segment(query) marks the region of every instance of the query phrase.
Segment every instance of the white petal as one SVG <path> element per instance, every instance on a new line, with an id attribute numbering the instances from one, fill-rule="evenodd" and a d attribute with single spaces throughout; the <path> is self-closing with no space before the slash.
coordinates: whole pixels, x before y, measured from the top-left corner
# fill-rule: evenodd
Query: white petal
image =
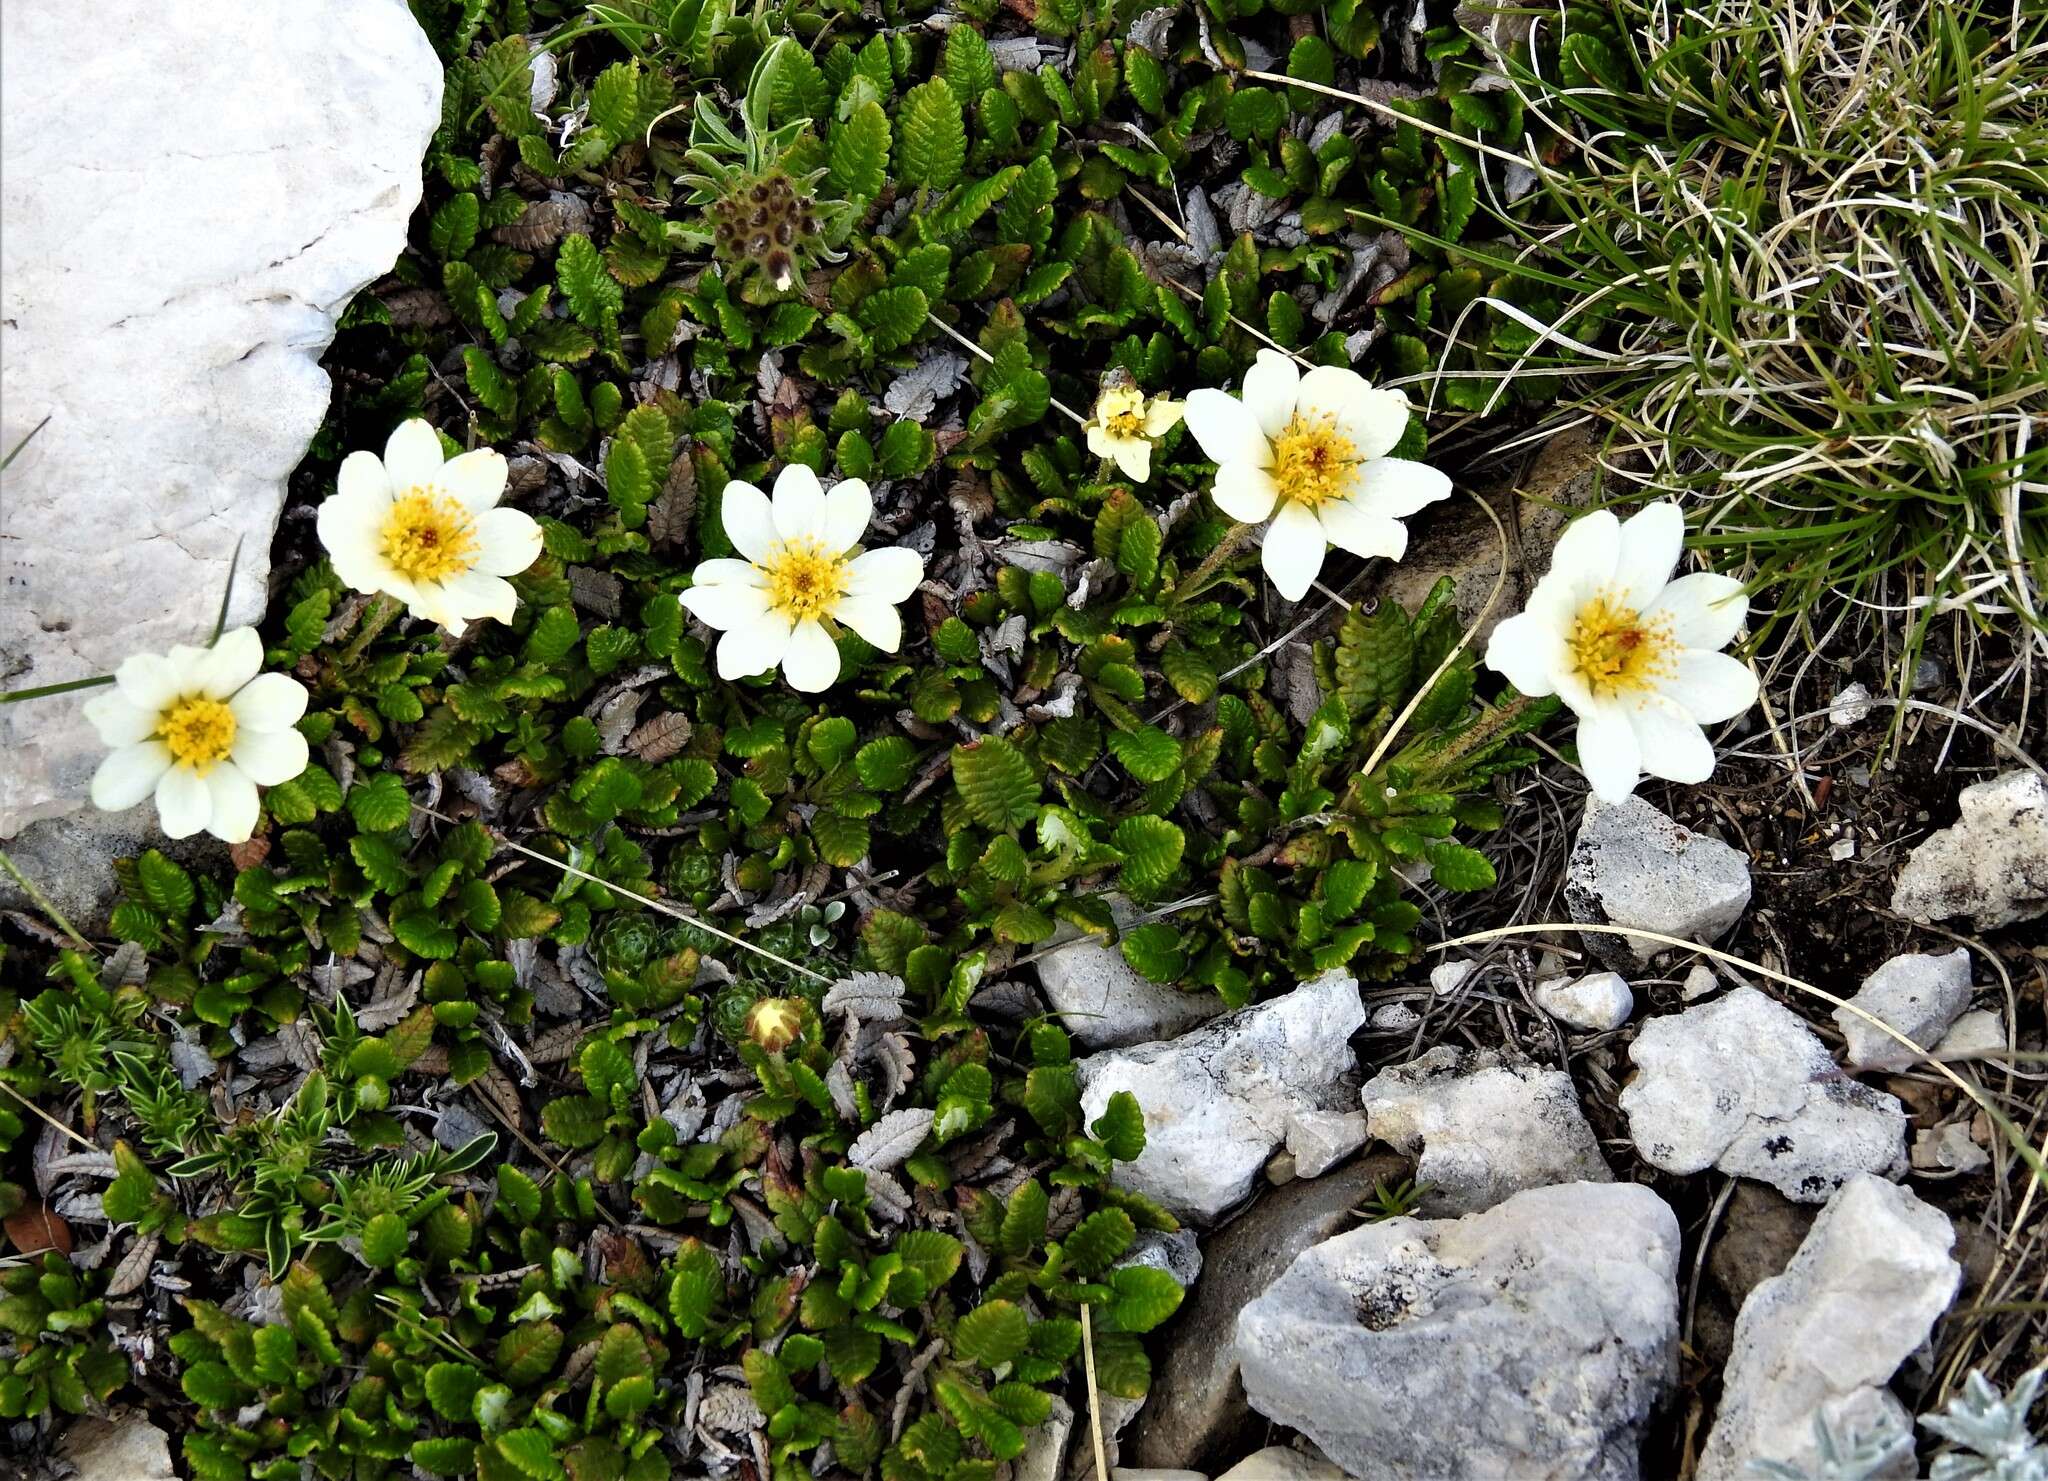
<path id="1" fill-rule="evenodd" d="M 1404 525 L 1356 499 L 1332 499 L 1320 505 L 1315 512 L 1330 543 L 1358 555 L 1399 561 L 1405 553 L 1409 535 Z"/>
<path id="2" fill-rule="evenodd" d="M 788 618 L 771 611 L 759 621 L 728 631 L 720 640 L 716 655 L 719 678 L 730 680 L 751 676 L 769 671 L 782 661 L 790 642 L 791 630 Z"/>
<path id="3" fill-rule="evenodd" d="M 231 763 L 215 767 L 205 779 L 211 809 L 205 831 L 230 844 L 245 843 L 253 833 L 259 810 L 256 782 Z"/>
<path id="4" fill-rule="evenodd" d="M 1575 520 L 1557 541 L 1546 582 L 1557 578 L 1547 599 L 1556 601 L 1560 606 L 1573 611 L 1613 581 L 1619 549 L 1619 522 L 1611 512 L 1599 509 Z"/>
<path id="5" fill-rule="evenodd" d="M 1649 504 L 1620 525 L 1615 580 L 1620 584 L 1622 605 L 1640 613 L 1666 585 L 1681 554 L 1685 528 L 1684 516 L 1676 504 L 1667 501 Z"/>
<path id="6" fill-rule="evenodd" d="M 1732 641 L 1746 620 L 1748 601 L 1741 582 L 1717 573 L 1692 573 L 1671 582 L 1650 603 L 1645 616 L 1664 616 L 1671 622 L 1674 639 L 1688 649 L 1719 650 Z"/>
<path id="7" fill-rule="evenodd" d="M 537 522 L 523 511 L 507 508 L 495 508 L 484 511 L 473 523 L 477 544 L 475 569 L 489 575 L 502 577 L 519 574 L 530 567 L 542 552 L 542 534 Z"/>
<path id="8" fill-rule="evenodd" d="M 739 583 L 715 583 L 707 585 L 694 585 L 679 596 L 684 608 L 710 627 L 723 631 L 730 630 L 761 621 L 769 611 L 769 595 L 763 587 Z"/>
<path id="9" fill-rule="evenodd" d="M 165 654 L 141 653 L 124 660 L 115 671 L 117 691 L 138 709 L 153 714 L 159 713 L 172 701 L 184 693 L 185 675 Z"/>
<path id="10" fill-rule="evenodd" d="M 1278 437 L 1296 414 L 1299 389 L 1303 380 L 1300 370 L 1289 356 L 1270 349 L 1261 349 L 1244 380 L 1243 401 L 1268 439 Z"/>
<path id="11" fill-rule="evenodd" d="M 91 781 L 90 794 L 94 806 L 104 811 L 119 812 L 134 806 L 151 795 L 173 761 L 169 750 L 160 740 L 147 739 L 115 750 L 101 762 Z"/>
<path id="12" fill-rule="evenodd" d="M 1392 449 L 1404 435 L 1411 413 L 1407 399 L 1399 392 L 1373 388 L 1361 375 L 1342 367 L 1318 366 L 1305 373 L 1297 397 L 1297 411 L 1307 415 L 1331 417 L 1338 431 L 1353 443 L 1355 457 L 1376 460 Z"/>
<path id="13" fill-rule="evenodd" d="M 1220 463 L 1210 493 L 1218 509 L 1235 520 L 1247 523 L 1255 523 L 1270 517 L 1279 498 L 1279 489 L 1269 467 L 1241 461 Z"/>
<path id="14" fill-rule="evenodd" d="M 858 545 L 872 518 L 873 500 L 867 482 L 859 479 L 848 479 L 837 483 L 823 496 L 822 541 L 828 552 L 841 553 Z"/>
<path id="15" fill-rule="evenodd" d="M 132 745 L 154 735 L 160 720 L 160 712 L 144 710 L 134 704 L 116 688 L 108 688 L 85 703 L 83 712 L 102 744 L 116 748 Z"/>
<path id="16" fill-rule="evenodd" d="M 1266 533 L 1262 544 L 1262 566 L 1280 595 L 1290 601 L 1299 601 L 1308 591 L 1321 569 L 1326 549 L 1322 525 L 1315 515 L 1300 504 L 1287 502 L 1281 505 Z"/>
<path id="17" fill-rule="evenodd" d="M 1684 650 L 1676 658 L 1676 673 L 1659 686 L 1663 695 L 1684 709 L 1699 725 L 1716 724 L 1745 712 L 1756 700 L 1759 690 L 1757 675 L 1748 665 L 1731 656 L 1714 651 Z"/>
<path id="18" fill-rule="evenodd" d="M 758 561 L 766 557 L 777 541 L 772 507 L 767 496 L 754 485 L 734 479 L 726 485 L 721 498 L 721 522 L 727 538 L 740 555 L 751 561 Z"/>
<path id="19" fill-rule="evenodd" d="M 293 728 L 271 731 L 242 729 L 237 732 L 230 759 L 253 782 L 271 787 L 292 780 L 305 771 L 309 758 L 309 748 L 303 735 Z"/>
<path id="20" fill-rule="evenodd" d="M 1432 466 L 1416 461 L 1375 456 L 1364 462 L 1356 472 L 1357 498 L 1374 512 L 1397 518 L 1408 518 L 1428 505 L 1449 497 L 1453 487 L 1449 477 Z"/>
<path id="21" fill-rule="evenodd" d="M 865 551 L 848 563 L 845 569 L 847 595 L 878 598 L 892 604 L 907 600 L 916 590 L 924 577 L 924 560 L 917 552 L 906 547 L 894 546 Z"/>
<path id="22" fill-rule="evenodd" d="M 824 492 L 816 473 L 805 464 L 789 464 L 778 475 L 773 491 L 772 512 L 776 533 L 782 540 L 819 539 L 823 533 Z"/>
<path id="23" fill-rule="evenodd" d="M 739 585 L 766 587 L 766 575 L 760 567 L 746 560 L 729 558 L 714 558 L 701 561 L 692 572 L 692 584 L 696 586 L 715 585 Z"/>
<path id="24" fill-rule="evenodd" d="M 439 478 L 440 487 L 473 514 L 481 514 L 496 507 L 504 494 L 510 476 L 506 459 L 494 449 L 480 448 L 460 454 L 443 465 Z"/>
<path id="25" fill-rule="evenodd" d="M 783 675 L 791 687 L 802 692 L 815 693 L 827 690 L 839 676 L 840 660 L 836 645 L 817 621 L 807 620 L 797 624 L 782 660 Z"/>
<path id="26" fill-rule="evenodd" d="M 228 704 L 236 720 L 238 735 L 245 731 L 280 732 L 290 730 L 306 712 L 309 696 L 303 684 L 284 673 L 270 672 L 259 675 L 239 690 Z"/>
<path id="27" fill-rule="evenodd" d="M 1218 465 L 1239 462 L 1270 468 L 1273 458 L 1271 443 L 1251 411 L 1239 399 L 1217 390 L 1204 388 L 1191 392 L 1185 404 L 1183 420 L 1207 458 Z"/>
<path id="28" fill-rule="evenodd" d="M 330 497 L 319 505 L 315 521 L 318 535 L 338 577 L 352 589 L 366 593 L 381 590 L 385 574 L 391 570 L 382 550 L 381 525 L 390 507 L 390 500 L 374 501 L 365 495 L 344 492 Z"/>
<path id="29" fill-rule="evenodd" d="M 1674 703 L 1652 695 L 1627 711 L 1639 746 L 1641 765 L 1647 774 L 1675 782 L 1699 783 L 1711 776 L 1715 763 L 1714 750 L 1699 725 Z"/>
<path id="30" fill-rule="evenodd" d="M 1135 482 L 1142 483 L 1149 480 L 1152 445 L 1148 440 L 1142 438 L 1124 439 L 1115 450 L 1115 462 L 1124 475 Z"/>
<path id="31" fill-rule="evenodd" d="M 1581 713 L 1577 739 L 1580 765 L 1595 795 L 1603 802 L 1618 803 L 1631 795 L 1641 772 L 1641 751 L 1626 709 L 1612 705 L 1596 705 Z"/>
<path id="32" fill-rule="evenodd" d="M 1090 423 L 1084 427 L 1086 444 L 1091 454 L 1100 458 L 1109 459 L 1114 458 L 1123 439 L 1113 437 L 1106 428 L 1097 423 Z"/>
<path id="33" fill-rule="evenodd" d="M 1563 666 L 1565 656 L 1563 638 L 1556 628 L 1525 612 L 1503 620 L 1495 629 L 1488 642 L 1484 660 L 1487 666 L 1504 675 L 1519 693 L 1537 698 L 1555 692 L 1554 672 Z"/>
<path id="34" fill-rule="evenodd" d="M 459 635 L 459 630 L 445 619 L 450 617 L 464 622 L 487 617 L 503 623 L 510 623 L 516 609 L 516 592 L 503 578 L 478 570 L 472 570 L 451 578 L 440 584 L 444 609 L 443 625 Z"/>
<path id="35" fill-rule="evenodd" d="M 828 614 L 851 629 L 877 650 L 894 653 L 900 650 L 902 638 L 902 621 L 896 606 L 872 595 L 841 597 Z"/>
<path id="36" fill-rule="evenodd" d="M 1155 439 L 1162 437 L 1181 421 L 1184 411 L 1183 403 L 1161 397 L 1150 404 L 1145 414 L 1144 430 L 1148 438 Z"/>
<path id="37" fill-rule="evenodd" d="M 436 482 L 445 463 L 439 435 L 425 419 L 414 418 L 402 423 L 391 435 L 386 446 L 383 462 L 392 491 L 396 494 Z"/>
<path id="38" fill-rule="evenodd" d="M 179 839 L 191 836 L 205 829 L 212 816 L 212 797 L 206 782 L 189 766 L 173 765 L 161 775 L 155 790 L 155 799 L 163 832 L 170 838 Z"/>
<path id="39" fill-rule="evenodd" d="M 205 653 L 195 670 L 199 691 L 212 698 L 226 699 L 248 684 L 260 669 L 263 661 L 263 646 L 254 628 L 242 627 L 225 631 Z"/>
<path id="40" fill-rule="evenodd" d="M 360 450 L 351 453 L 344 459 L 337 473 L 336 496 L 363 503 L 373 509 L 388 507 L 393 500 L 388 474 L 382 462 L 374 453 Z"/>

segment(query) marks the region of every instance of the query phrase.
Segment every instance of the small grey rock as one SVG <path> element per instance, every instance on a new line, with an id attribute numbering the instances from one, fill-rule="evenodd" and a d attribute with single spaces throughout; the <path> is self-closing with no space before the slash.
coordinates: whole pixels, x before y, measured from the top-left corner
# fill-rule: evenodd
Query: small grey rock
<path id="1" fill-rule="evenodd" d="M 1633 1012 L 1634 1000 L 1629 983 L 1616 972 L 1601 972 L 1576 979 L 1553 978 L 1537 984 L 1532 994 L 1537 1006 L 1552 1017 L 1570 1026 L 1589 1032 L 1609 1032 L 1625 1023 Z"/>
<path id="2" fill-rule="evenodd" d="M 1431 1210 L 1459 1214 L 1487 1208 L 1520 1191 L 1545 1184 L 1610 1181 L 1612 1177 L 1566 1073 L 1529 1064 L 1506 1065 L 1496 1056 L 1442 1044 L 1407 1064 L 1383 1072 L 1366 1082 L 1361 1094 L 1370 1134 L 1408 1155 L 1419 1154 L 1415 1176 L 1432 1187 Z"/>
<path id="3" fill-rule="evenodd" d="M 1893 912 L 1918 920 L 1939 920 L 1968 915 L 1982 931 L 2048 915 L 2048 784 L 2035 772 L 2020 770 L 1965 788 L 1959 796 L 1959 820 L 1953 827 L 1937 832 L 1914 849 L 1897 881 L 1892 900 Z"/>
<path id="4" fill-rule="evenodd" d="M 1101 1115 L 1114 1091 L 1131 1090 L 1143 1109 L 1148 1142 L 1137 1161 L 1117 1164 L 1116 1181 L 1163 1203 L 1182 1220 L 1207 1225 L 1250 1192 L 1269 1154 L 1284 1141 L 1291 1118 L 1304 1111 L 1338 1109 L 1340 1079 L 1356 1067 L 1348 1039 L 1364 1020 L 1356 979 L 1335 969 L 1285 995 L 1215 1020 L 1173 1041 L 1105 1051 L 1076 1062 L 1084 1111 L 1090 1121 Z"/>
<path id="5" fill-rule="evenodd" d="M 1058 1481 L 1076 1418 L 1073 1409 L 1061 1399 L 1054 1397 L 1046 1420 L 1026 1433 L 1024 1451 L 1012 1465 L 1012 1481 Z"/>
<path id="6" fill-rule="evenodd" d="M 1933 1048 L 1966 1007 L 1973 992 L 1969 950 L 1960 947 L 1946 954 L 1903 954 L 1889 960 L 1864 979 L 1857 993 L 1832 1013 L 1846 1040 L 1846 1062 L 1852 1070 L 1902 1070 L 1917 1062 L 1917 1054 L 1854 1010 L 1876 1017 L 1924 1048 Z"/>
<path id="7" fill-rule="evenodd" d="M 1935 1056 L 1942 1059 L 1974 1057 L 2004 1053 L 2009 1047 L 2002 1014 L 1989 1010 L 1974 1010 L 1961 1015 L 1935 1048 Z"/>
<path id="8" fill-rule="evenodd" d="M 1865 1172 L 1894 1176 L 1904 1172 L 1906 1115 L 1898 1099 L 1842 1076 L 1823 1043 L 1796 1014 L 1752 987 L 1739 987 L 1717 1000 L 1645 1023 L 1629 1048 L 1639 1076 L 1618 1097 L 1638 1151 L 1649 1163 L 1668 1172 L 1693 1173 L 1708 1167 L 1769 1183 L 1797 1202 L 1821 1203 L 1848 1178 Z"/>
<path id="9" fill-rule="evenodd" d="M 1604 804 L 1590 798 L 1569 860 L 1565 893 L 1572 919 L 1582 924 L 1629 927 L 1702 943 L 1714 942 L 1740 919 L 1752 896 L 1748 859 L 1726 844 L 1681 826 L 1643 800 L 1633 796 L 1621 804 Z M 1648 962 L 1665 949 L 1660 943 L 1588 932 L 1586 948 L 1615 970 Z"/>
<path id="10" fill-rule="evenodd" d="M 1362 1147 L 1368 1139 L 1367 1121 L 1363 1111 L 1330 1112 L 1311 1110 L 1297 1113 L 1290 1119 L 1285 1140 L 1286 1151 L 1294 1158 L 1296 1176 L 1313 1179 Z"/>
<path id="11" fill-rule="evenodd" d="M 1346 1481 L 1345 1473 L 1334 1465 L 1283 1446 L 1269 1446 L 1246 1459 L 1218 1477 L 1215 1481 Z"/>
<path id="12" fill-rule="evenodd" d="M 1681 995 L 1684 1002 L 1691 1003 L 1716 991 L 1721 983 L 1711 967 L 1702 962 L 1694 964 L 1680 984 Z"/>
<path id="13" fill-rule="evenodd" d="M 1370 1026 L 1374 1031 L 1389 1033 L 1404 1033 L 1412 1031 L 1422 1020 L 1421 1015 L 1405 1003 L 1381 1004 L 1372 1010 L 1369 1019 Z"/>
<path id="14" fill-rule="evenodd" d="M 1816 1409 L 1845 1403 L 1888 1412 L 1909 1432 L 1912 1419 L 1883 1387 L 1910 1353 L 1920 1347 L 1958 1289 L 1962 1269 L 1949 1255 L 1954 1233 L 1947 1217 L 1905 1188 L 1862 1174 L 1847 1181 L 1829 1201 L 1784 1272 L 1759 1284 L 1741 1306 L 1718 1415 L 1698 1465 L 1698 1481 L 1735 1481 L 1753 1474 L 1749 1462 L 1767 1459 L 1810 1467 L 1818 1460 L 1811 1421 Z"/>
<path id="15" fill-rule="evenodd" d="M 1454 1220 L 1393 1219 L 1357 1228 L 1308 1250 L 1238 1318 L 1237 1353 L 1250 1403 L 1270 1419 L 1302 1430 L 1345 1471 L 1375 1478 L 1514 1477 L 1521 1481 L 1634 1481 L 1642 1428 L 1677 1376 L 1679 1227 L 1658 1195 L 1638 1185 L 1572 1184 L 1528 1190 L 1491 1209 Z"/>
<path id="16" fill-rule="evenodd" d="M 1225 1011 L 1220 996 L 1213 991 L 1191 992 L 1148 980 L 1131 967 L 1117 946 L 1105 945 L 1067 925 L 1056 939 L 1068 941 L 1035 961 L 1041 991 L 1064 1027 L 1084 1049 L 1106 1049 L 1170 1039 Z M 1123 900 L 1112 898 L 1109 904 L 1121 930 L 1137 923 L 1140 914 Z"/>

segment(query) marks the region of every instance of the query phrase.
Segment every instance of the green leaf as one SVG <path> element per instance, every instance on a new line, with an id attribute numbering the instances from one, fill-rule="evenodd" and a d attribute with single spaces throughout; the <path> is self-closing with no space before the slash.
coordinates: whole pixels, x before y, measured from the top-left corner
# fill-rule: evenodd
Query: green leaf
<path id="1" fill-rule="evenodd" d="M 1050 1204 L 1047 1192 L 1036 1178 L 1029 1178 L 1015 1189 L 1008 1200 L 1001 1230 L 1002 1252 L 1022 1259 L 1037 1249 L 1045 1237 Z"/>
<path id="2" fill-rule="evenodd" d="M 878 792 L 896 792 L 908 785 L 916 762 L 917 755 L 915 746 L 908 738 L 900 735 L 889 735 L 874 740 L 861 747 L 855 758 L 855 768 L 863 786 Z"/>
<path id="3" fill-rule="evenodd" d="M 196 887 L 186 870 L 152 847 L 136 859 L 136 873 L 142 899 L 160 916 L 169 921 L 181 922 L 197 901 Z"/>
<path id="4" fill-rule="evenodd" d="M 467 1362 L 435 1362 L 427 1371 L 423 1382 L 427 1398 L 437 1414 L 450 1421 L 465 1422 L 471 1420 L 474 1397 L 485 1381 L 484 1374 Z"/>
<path id="5" fill-rule="evenodd" d="M 1148 783 L 1162 781 L 1179 769 L 1182 755 L 1180 742 L 1156 726 L 1145 725 L 1134 731 L 1115 731 L 1110 734 L 1108 743 L 1111 751 L 1136 780 Z"/>
<path id="6" fill-rule="evenodd" d="M 1425 851 L 1435 882 L 1452 891 L 1471 892 L 1492 888 L 1497 882 L 1496 871 L 1485 855 L 1478 850 L 1449 841 L 1429 843 Z"/>
<path id="7" fill-rule="evenodd" d="M 188 1365 L 181 1378 L 181 1386 L 186 1396 L 203 1409 L 225 1409 L 239 1407 L 248 1391 L 225 1365 L 214 1361 L 204 1361 Z"/>
<path id="8" fill-rule="evenodd" d="M 1166 1270 L 1144 1265 L 1134 1265 L 1111 1272 L 1108 1280 L 1116 1295 L 1107 1312 L 1117 1329 L 1130 1333 L 1150 1332 L 1179 1308 L 1184 1295 L 1183 1287 Z"/>
<path id="9" fill-rule="evenodd" d="M 898 112 L 897 176 L 903 187 L 945 190 L 959 179 L 966 159 L 966 133 L 960 101 L 944 80 L 934 78 L 908 91 Z"/>
<path id="10" fill-rule="evenodd" d="M 870 98 L 831 128 L 828 181 L 835 193 L 848 200 L 871 199 L 881 193 L 887 182 L 887 168 L 891 144 L 891 129 L 887 114 L 879 103 Z"/>
<path id="11" fill-rule="evenodd" d="M 993 735 L 971 745 L 957 746 L 952 749 L 952 770 L 956 787 L 972 818 L 988 828 L 1003 830 L 1018 829 L 1036 818 L 1040 786 L 1028 758 L 1013 742 Z M 1174 863 L 1178 862 L 1179 848 L 1174 848 Z"/>
<path id="12" fill-rule="evenodd" d="M 1130 1091 L 1117 1091 L 1110 1096 L 1103 1113 L 1092 1125 L 1091 1131 L 1103 1144 L 1113 1158 L 1120 1161 L 1134 1161 L 1142 1154 L 1146 1143 L 1145 1125 L 1141 1108 L 1135 1096 Z"/>
<path id="13" fill-rule="evenodd" d="M 1179 826 L 1164 818 L 1139 813 L 1118 823 L 1110 842 L 1124 857 L 1121 878 L 1126 889 L 1138 898 L 1150 898 L 1161 892 L 1177 873 L 1185 846 L 1185 837 Z"/>
<path id="14" fill-rule="evenodd" d="M 411 803 L 401 777 L 392 772 L 380 772 L 366 782 L 360 782 L 347 793 L 347 806 L 358 827 L 366 832 L 381 833 L 401 827 L 410 817 Z"/>
<path id="15" fill-rule="evenodd" d="M 588 236 L 573 232 L 562 240 L 556 263 L 557 288 L 575 316 L 586 328 L 599 329 L 609 316 L 614 318 L 623 306 L 623 287 L 607 272 L 601 255 Z"/>
<path id="16" fill-rule="evenodd" d="M 1136 1228 L 1130 1216 L 1120 1208 L 1101 1209 L 1084 1219 L 1073 1229 L 1061 1244 L 1067 1267 L 1086 1275 L 1100 1271 L 1122 1256 L 1136 1237 Z"/>
<path id="17" fill-rule="evenodd" d="M 909 343 L 924 326 L 928 312 L 928 301 L 924 291 L 914 286 L 883 288 L 861 301 L 856 316 L 861 325 L 868 330 L 873 347 L 877 353 L 889 353 Z"/>
<path id="18" fill-rule="evenodd" d="M 953 1349 L 956 1357 L 994 1369 L 1012 1361 L 1025 1350 L 1028 1340 L 1028 1322 L 1023 1310 L 1010 1301 L 998 1299 L 984 1303 L 959 1319 L 953 1335 Z"/>
<path id="19" fill-rule="evenodd" d="M 535 1322 L 514 1327 L 501 1338 L 495 1349 L 495 1367 L 499 1376 L 507 1382 L 519 1386 L 531 1385 L 551 1373 L 564 1341 L 562 1330 L 551 1322 Z"/>

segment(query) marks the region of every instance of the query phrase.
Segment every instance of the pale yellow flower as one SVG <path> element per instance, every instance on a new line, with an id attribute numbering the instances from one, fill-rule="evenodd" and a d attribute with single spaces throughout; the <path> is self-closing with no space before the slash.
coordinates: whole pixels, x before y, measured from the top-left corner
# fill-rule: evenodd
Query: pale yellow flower
<path id="1" fill-rule="evenodd" d="M 1151 453 L 1155 443 L 1182 420 L 1184 404 L 1161 396 L 1149 397 L 1125 380 L 1105 385 L 1084 428 L 1089 450 L 1099 457 L 1112 460 L 1126 477 L 1141 483 L 1149 479 Z"/>

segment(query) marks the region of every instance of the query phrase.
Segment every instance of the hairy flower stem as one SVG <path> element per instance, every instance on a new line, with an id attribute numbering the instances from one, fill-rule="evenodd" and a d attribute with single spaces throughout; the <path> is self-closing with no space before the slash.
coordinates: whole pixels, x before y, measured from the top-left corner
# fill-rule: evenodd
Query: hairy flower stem
<path id="1" fill-rule="evenodd" d="M 345 668 L 352 666 L 366 646 L 376 638 L 400 612 L 401 604 L 387 594 L 379 592 L 373 597 L 363 616 L 357 634 L 340 656 L 339 666 Z"/>
<path id="2" fill-rule="evenodd" d="M 1177 605 L 1189 601 L 1212 584 L 1222 565 L 1242 547 L 1252 532 L 1253 525 L 1240 522 L 1233 526 L 1190 574 L 1177 583 L 1170 596 L 1170 604 Z"/>

